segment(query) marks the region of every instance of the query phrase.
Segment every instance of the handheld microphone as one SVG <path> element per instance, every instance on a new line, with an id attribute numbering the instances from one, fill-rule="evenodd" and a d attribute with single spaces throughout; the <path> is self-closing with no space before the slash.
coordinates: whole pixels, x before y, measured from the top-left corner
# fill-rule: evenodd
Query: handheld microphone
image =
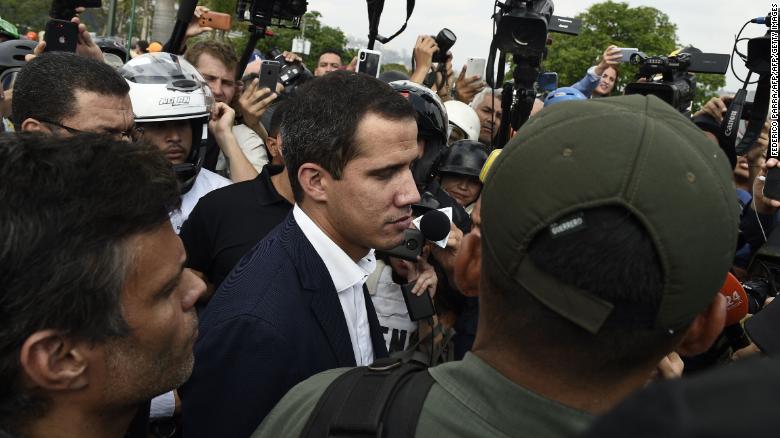
<path id="1" fill-rule="evenodd" d="M 425 238 L 426 239 L 432 241 L 439 241 L 443 239 L 447 236 L 451 229 L 450 221 L 446 214 L 437 210 L 433 210 L 424 214 L 420 223 L 420 230 Z"/>
<path id="2" fill-rule="evenodd" d="M 727 312 L 725 326 L 723 333 L 731 345 L 733 350 L 736 350 L 747 347 L 750 343 L 740 322 L 748 314 L 748 297 L 741 283 L 729 272 L 719 292 L 727 299 Z"/>
<path id="3" fill-rule="evenodd" d="M 748 313 L 748 297 L 743 287 L 733 274 L 728 273 L 725 281 L 719 292 L 727 299 L 727 313 L 725 325 L 728 326 L 739 323 Z"/>
<path id="4" fill-rule="evenodd" d="M 450 221 L 447 215 L 437 210 L 431 210 L 423 215 L 420 222 L 420 230 L 408 228 L 404 233 L 404 241 L 399 245 L 391 249 L 378 251 L 377 252 L 384 255 L 399 258 L 410 261 L 415 262 L 421 253 L 424 244 L 426 240 L 437 241 L 444 239 L 448 234 L 450 230 Z"/>

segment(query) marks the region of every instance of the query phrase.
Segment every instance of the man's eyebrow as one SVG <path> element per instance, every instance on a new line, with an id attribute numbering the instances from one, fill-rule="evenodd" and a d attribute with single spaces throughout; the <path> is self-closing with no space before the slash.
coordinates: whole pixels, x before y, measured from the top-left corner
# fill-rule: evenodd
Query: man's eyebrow
<path id="1" fill-rule="evenodd" d="M 371 175 L 378 175 L 390 171 L 395 171 L 400 170 L 408 166 L 406 163 L 397 163 L 393 164 L 390 164 L 380 168 L 370 170 L 368 173 Z"/>
<path id="2" fill-rule="evenodd" d="M 186 258 L 180 265 L 177 274 L 169 280 L 160 288 L 158 290 L 155 294 L 155 296 L 160 296 L 165 295 L 173 289 L 180 281 L 182 277 L 184 270 L 186 266 Z"/>

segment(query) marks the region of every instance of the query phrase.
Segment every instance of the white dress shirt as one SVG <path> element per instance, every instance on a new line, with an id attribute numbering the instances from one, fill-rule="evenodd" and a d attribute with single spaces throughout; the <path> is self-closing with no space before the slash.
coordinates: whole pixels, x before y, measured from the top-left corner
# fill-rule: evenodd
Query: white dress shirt
<path id="1" fill-rule="evenodd" d="M 356 263 L 314 223 L 296 203 L 293 209 L 294 218 L 304 234 L 324 263 L 334 284 L 345 318 L 357 366 L 368 365 L 373 362 L 374 356 L 363 287 L 366 280 L 376 267 L 376 260 L 373 249 L 364 257 Z"/>

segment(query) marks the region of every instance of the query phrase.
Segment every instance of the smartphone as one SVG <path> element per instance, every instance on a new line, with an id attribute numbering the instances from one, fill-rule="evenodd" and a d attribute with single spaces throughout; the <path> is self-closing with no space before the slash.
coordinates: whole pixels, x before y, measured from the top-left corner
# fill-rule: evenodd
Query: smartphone
<path id="1" fill-rule="evenodd" d="M 486 64 L 486 58 L 472 58 L 467 58 L 466 65 L 466 71 L 465 76 L 466 78 L 474 76 L 478 76 L 482 79 L 484 76 Z"/>
<path id="2" fill-rule="evenodd" d="M 381 64 L 381 53 L 377 51 L 365 49 L 360 49 L 358 56 L 357 72 L 366 74 L 374 77 L 378 77 Z"/>
<path id="3" fill-rule="evenodd" d="M 539 89 L 544 91 L 551 92 L 558 88 L 558 76 L 557 72 L 547 72 L 543 73 L 540 73 L 538 77 L 537 82 Z"/>
<path id="4" fill-rule="evenodd" d="M 259 72 L 259 88 L 268 88 L 272 91 L 276 91 L 276 85 L 279 79 L 279 77 L 281 66 L 278 61 L 270 60 L 262 60 Z"/>
<path id="5" fill-rule="evenodd" d="M 639 52 L 640 51 L 636 48 L 619 48 L 620 51 L 621 49 L 622 56 L 621 61 L 622 63 L 626 63 L 630 62 L 630 58 L 632 54 Z"/>
<path id="6" fill-rule="evenodd" d="M 75 53 L 77 45 L 78 33 L 78 25 L 69 21 L 53 19 L 48 21 L 45 27 L 45 32 L 44 39 L 46 43 L 45 51 L 48 52 L 58 51 Z"/>
<path id="7" fill-rule="evenodd" d="M 416 282 L 411 282 L 400 286 L 406 304 L 410 319 L 413 321 L 417 321 L 430 318 L 435 314 L 435 309 L 430 294 L 426 291 L 419 296 L 411 292 Z"/>
<path id="8" fill-rule="evenodd" d="M 214 29 L 231 31 L 232 16 L 229 14 L 218 12 L 210 11 L 202 14 L 199 20 L 200 26 L 205 27 L 210 27 Z"/>

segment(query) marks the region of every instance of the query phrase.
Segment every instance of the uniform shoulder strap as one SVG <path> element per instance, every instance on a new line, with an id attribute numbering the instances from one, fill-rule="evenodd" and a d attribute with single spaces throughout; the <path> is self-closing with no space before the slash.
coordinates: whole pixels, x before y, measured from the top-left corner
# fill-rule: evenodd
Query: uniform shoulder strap
<path id="1" fill-rule="evenodd" d="M 398 359 L 387 358 L 378 360 L 368 367 L 358 367 L 343 374 L 331 383 L 318 402 L 301 434 L 302 438 L 349 436 L 358 438 L 363 437 L 369 438 L 383 437 L 388 438 L 413 436 L 422 405 L 433 382 L 432 378 L 423 365 L 414 362 L 403 363 Z"/>

